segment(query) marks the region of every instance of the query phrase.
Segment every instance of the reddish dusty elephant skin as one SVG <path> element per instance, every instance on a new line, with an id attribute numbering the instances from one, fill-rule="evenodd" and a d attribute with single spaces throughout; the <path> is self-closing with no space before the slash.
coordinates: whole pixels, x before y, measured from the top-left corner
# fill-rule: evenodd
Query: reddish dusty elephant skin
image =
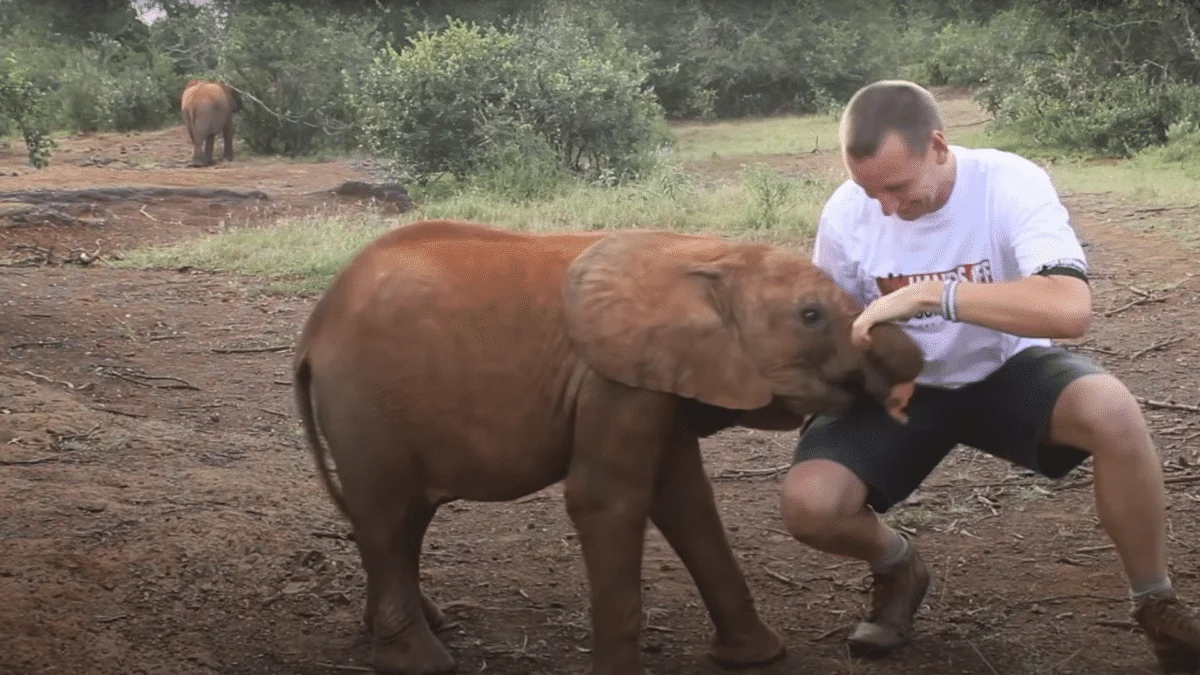
<path id="1" fill-rule="evenodd" d="M 721 665 L 740 666 L 773 662 L 785 655 L 782 639 L 762 621 L 728 542 L 701 459 L 698 437 L 734 425 L 795 430 L 810 412 L 842 410 L 865 392 L 883 402 L 893 385 L 916 377 L 923 365 L 921 353 L 897 326 L 876 327 L 871 354 L 860 353 L 849 341 L 849 326 L 859 307 L 801 255 L 779 248 L 669 232 L 527 234 L 462 222 L 426 221 L 391 230 L 363 249 L 340 273 L 316 305 L 297 343 L 294 369 L 296 400 L 322 481 L 352 525 L 367 577 L 367 622 L 373 633 L 372 666 L 383 673 L 452 673 L 456 663 L 429 626 L 441 616 L 419 587 L 419 561 L 424 533 L 438 506 L 452 500 L 511 501 L 563 480 L 566 508 L 581 544 L 589 584 L 594 675 L 642 675 L 640 574 L 646 521 L 658 527 L 690 572 L 715 627 L 710 653 Z"/>
<path id="2" fill-rule="evenodd" d="M 224 143 L 223 159 L 231 162 L 234 158 L 233 146 L 235 126 L 233 116 L 243 108 L 240 94 L 228 84 L 194 79 L 187 83 L 181 97 L 181 114 L 193 148 L 192 166 L 208 166 L 214 163 L 214 143 L 216 134 L 222 134 Z"/>

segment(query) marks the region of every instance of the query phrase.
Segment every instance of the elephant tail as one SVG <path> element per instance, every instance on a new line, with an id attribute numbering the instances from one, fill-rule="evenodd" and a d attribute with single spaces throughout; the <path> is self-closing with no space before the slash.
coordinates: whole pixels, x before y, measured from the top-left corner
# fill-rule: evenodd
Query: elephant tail
<path id="1" fill-rule="evenodd" d="M 333 479 L 330 466 L 328 449 L 322 441 L 317 426 L 311 392 L 312 372 L 311 365 L 306 357 L 299 357 L 294 370 L 294 382 L 296 403 L 299 410 L 304 429 L 317 470 L 326 490 L 340 511 L 349 519 L 349 514 L 343 492 Z"/>

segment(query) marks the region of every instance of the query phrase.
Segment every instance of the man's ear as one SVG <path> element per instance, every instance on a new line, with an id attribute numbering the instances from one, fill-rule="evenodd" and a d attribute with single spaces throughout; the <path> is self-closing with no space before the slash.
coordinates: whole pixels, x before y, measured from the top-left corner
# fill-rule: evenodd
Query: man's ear
<path id="1" fill-rule="evenodd" d="M 948 161 L 949 155 L 949 144 L 943 130 L 934 130 L 930 136 L 930 150 L 935 153 L 935 160 L 938 165 L 944 164 Z"/>

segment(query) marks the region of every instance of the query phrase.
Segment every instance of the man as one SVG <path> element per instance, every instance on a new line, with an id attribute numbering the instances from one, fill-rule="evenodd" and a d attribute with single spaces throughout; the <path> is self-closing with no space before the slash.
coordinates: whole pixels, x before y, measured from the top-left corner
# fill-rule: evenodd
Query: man
<path id="1" fill-rule="evenodd" d="M 1162 668 L 1168 672 L 1200 671 L 1200 623 L 1177 599 L 1167 572 L 1162 468 L 1137 402 L 1120 381 L 1087 358 L 1052 345 L 1051 339 L 1081 337 L 1089 326 L 1091 298 L 1085 257 L 1048 175 L 1035 164 L 1008 152 L 949 146 L 937 104 L 928 91 L 910 82 L 887 80 L 864 87 L 849 101 L 840 126 L 843 160 L 851 176 L 831 197 L 822 214 L 813 253 L 814 261 L 866 307 L 852 328 L 855 341 L 867 345 L 871 325 L 897 320 L 922 347 L 928 360 L 907 408 L 907 424 L 892 418 L 880 404 L 864 403 L 845 415 L 816 417 L 803 432 L 783 488 L 782 513 L 793 536 L 824 552 L 863 560 L 873 571 L 872 610 L 848 638 L 852 654 L 881 657 L 908 641 L 914 615 L 929 588 L 929 573 L 911 540 L 886 526 L 878 516 L 910 494 L 958 442 L 969 445 L 1051 478 L 1062 477 L 1090 456 L 1094 461 L 1094 498 L 1100 522 L 1114 543 L 1129 584 L 1133 617 L 1142 628 Z"/>

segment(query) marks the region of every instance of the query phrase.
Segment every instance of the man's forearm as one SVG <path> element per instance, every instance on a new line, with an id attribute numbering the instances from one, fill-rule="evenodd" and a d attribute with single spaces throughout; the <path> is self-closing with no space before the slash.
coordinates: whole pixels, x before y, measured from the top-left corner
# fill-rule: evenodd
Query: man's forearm
<path id="1" fill-rule="evenodd" d="M 956 290 L 956 320 L 982 326 L 1025 337 L 1076 338 L 1085 334 L 1090 324 L 1091 310 L 1091 294 L 1087 283 L 1075 277 L 1055 276 L 1033 276 L 1017 281 L 985 284 L 960 282 Z M 922 297 L 929 311 L 940 311 L 944 282 L 927 282 L 929 289 Z"/>

